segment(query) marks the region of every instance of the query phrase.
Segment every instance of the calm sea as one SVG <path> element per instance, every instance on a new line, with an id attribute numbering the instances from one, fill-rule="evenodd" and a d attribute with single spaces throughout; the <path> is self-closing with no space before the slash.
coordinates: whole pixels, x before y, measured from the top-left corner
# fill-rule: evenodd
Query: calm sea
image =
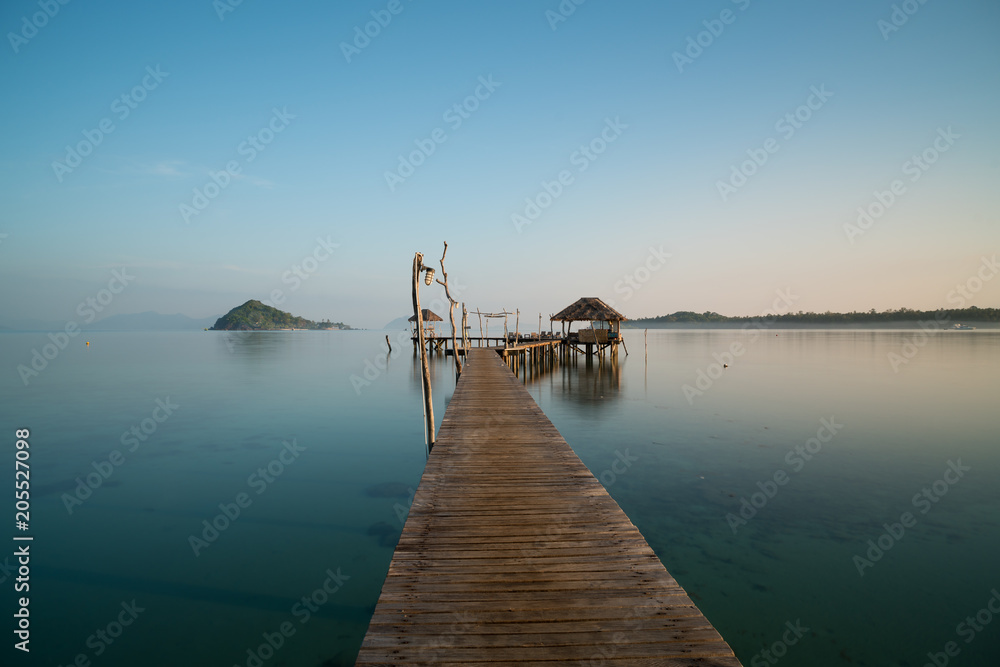
<path id="1" fill-rule="evenodd" d="M 13 650 L 17 543 L 10 541 L 0 557 L 6 664 L 47 665 L 331 666 L 352 664 L 387 570 L 408 504 L 425 462 L 419 380 L 408 341 L 386 362 L 384 332 L 287 332 L 243 334 L 187 333 L 90 333 L 73 340 L 25 385 L 16 371 L 50 340 L 43 334 L 0 334 L 0 392 L 10 535 L 30 535 L 30 657 Z M 616 364 L 578 362 L 526 380 L 532 395 L 746 665 L 982 665 L 1000 665 L 1000 464 L 996 417 L 1000 404 L 1000 332 L 772 331 L 752 335 L 735 331 L 665 331 L 625 332 L 630 353 Z M 30 429 L 31 510 L 28 531 L 14 526 L 15 429 Z M 439 357 L 432 365 L 438 422 L 455 387 L 449 364 Z"/>

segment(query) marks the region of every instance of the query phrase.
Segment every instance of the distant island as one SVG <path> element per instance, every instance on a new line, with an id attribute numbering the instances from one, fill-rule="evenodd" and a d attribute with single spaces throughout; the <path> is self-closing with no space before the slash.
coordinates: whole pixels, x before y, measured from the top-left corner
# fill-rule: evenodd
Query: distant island
<path id="1" fill-rule="evenodd" d="M 302 318 L 266 305 L 257 300 L 249 300 L 240 306 L 236 307 L 217 320 L 211 330 L 218 331 L 249 330 L 254 331 L 302 329 L 312 330 L 351 329 L 347 324 L 327 320 L 316 322 Z"/>
<path id="2" fill-rule="evenodd" d="M 1000 309 L 971 307 L 960 309 L 922 311 L 905 308 L 880 312 L 875 310 L 844 313 L 826 312 L 822 313 L 806 312 L 789 313 L 768 318 L 757 316 L 726 316 L 710 311 L 701 314 L 689 311 L 681 311 L 657 317 L 633 319 L 622 324 L 627 328 L 657 328 L 703 326 L 726 326 L 739 325 L 766 320 L 774 325 L 814 326 L 819 325 L 858 325 L 873 326 L 884 324 L 925 321 L 972 322 L 1000 322 Z"/>

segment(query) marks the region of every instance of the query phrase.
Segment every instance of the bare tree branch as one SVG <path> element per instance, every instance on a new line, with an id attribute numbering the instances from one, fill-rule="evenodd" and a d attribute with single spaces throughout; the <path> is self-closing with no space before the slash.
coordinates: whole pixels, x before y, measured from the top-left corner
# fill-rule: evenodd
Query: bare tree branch
<path id="1" fill-rule="evenodd" d="M 446 296 L 449 301 L 449 314 L 452 332 L 452 348 L 456 366 L 457 373 L 461 375 L 462 369 L 462 362 L 458 351 L 456 337 L 456 326 L 454 314 L 454 309 L 458 302 L 451 296 L 448 282 L 448 278 L 444 263 L 448 247 L 446 240 L 440 261 L 441 271 L 443 279 L 438 279 L 435 281 L 444 287 Z"/>

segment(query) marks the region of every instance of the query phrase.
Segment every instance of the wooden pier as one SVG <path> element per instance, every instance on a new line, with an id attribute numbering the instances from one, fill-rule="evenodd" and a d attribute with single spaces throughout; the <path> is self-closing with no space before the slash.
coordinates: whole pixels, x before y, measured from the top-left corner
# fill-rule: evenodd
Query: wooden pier
<path id="1" fill-rule="evenodd" d="M 470 349 L 477 347 L 489 347 L 498 351 L 507 360 L 519 358 L 521 362 L 541 362 L 541 357 L 558 356 L 564 359 L 579 354 L 603 359 L 606 353 L 614 360 L 618 354 L 618 345 L 624 345 L 624 340 L 620 338 L 602 341 L 590 340 L 576 334 L 569 336 L 554 336 L 533 334 L 516 337 L 469 337 L 465 339 Z M 452 347 L 452 338 L 441 335 L 425 335 L 425 345 L 429 354 L 441 354 L 451 356 L 456 352 Z M 456 338 L 457 351 L 460 356 L 467 354 L 461 338 Z M 414 348 L 414 355 L 418 353 L 419 341 L 417 337 L 411 337 Z"/>
<path id="2" fill-rule="evenodd" d="M 535 372 L 554 367 L 559 356 L 568 354 L 569 350 L 565 346 L 563 341 L 559 339 L 543 339 L 541 340 L 525 341 L 511 344 L 506 347 L 497 347 L 496 351 L 515 376 L 520 376 L 522 372 L 527 376 L 529 372 Z"/>
<path id="3" fill-rule="evenodd" d="M 467 364 L 445 414 L 438 438 L 431 452 L 356 663 L 360 665 L 445 664 L 482 665 L 548 665 L 554 662 L 577 664 L 741 667 L 731 649 L 662 565 L 640 533 L 568 445 L 494 349 L 468 349 Z"/>
<path id="4" fill-rule="evenodd" d="M 441 334 L 425 335 L 425 342 L 429 352 L 449 355 L 453 354 L 451 347 L 452 341 L 450 335 Z M 524 336 L 515 339 L 515 336 L 511 335 L 506 338 L 508 346 L 512 346 L 542 342 L 551 344 L 563 342 L 561 338 L 546 335 L 540 338 L 536 335 L 532 336 Z M 466 338 L 470 347 L 498 347 L 502 348 L 505 344 L 505 336 L 479 336 Z M 459 347 L 460 354 L 464 354 L 462 347 L 463 339 L 459 335 L 456 341 Z M 418 344 L 418 339 L 415 335 L 410 338 L 416 351 Z"/>

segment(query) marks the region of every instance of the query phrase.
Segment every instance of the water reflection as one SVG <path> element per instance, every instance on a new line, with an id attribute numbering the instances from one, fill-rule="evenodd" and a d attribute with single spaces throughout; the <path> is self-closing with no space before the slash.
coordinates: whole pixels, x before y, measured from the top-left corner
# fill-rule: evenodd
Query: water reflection
<path id="1" fill-rule="evenodd" d="M 527 383 L 530 390 L 533 384 L 544 384 L 552 395 L 558 395 L 563 399 L 580 406 L 601 409 L 623 398 L 625 385 L 623 371 L 625 362 L 622 358 L 601 360 L 581 355 L 555 365 L 547 374 L 537 376 Z"/>
<path id="2" fill-rule="evenodd" d="M 535 387 L 545 386 L 551 392 L 583 405 L 608 404 L 622 397 L 624 390 L 624 356 L 614 358 L 606 356 L 602 359 L 584 355 L 572 355 L 567 359 L 550 357 L 541 363 L 520 362 L 516 367 L 516 376 L 531 390 Z M 444 412 L 438 413 L 439 400 L 443 397 L 445 406 L 449 402 L 454 391 L 456 380 L 453 358 L 435 353 L 428 358 L 435 408 L 435 417 L 439 422 Z M 419 357 L 415 351 L 410 368 L 409 383 L 414 395 L 419 396 L 421 391 L 421 374 Z"/>
<path id="3" fill-rule="evenodd" d="M 439 420 L 441 415 L 436 412 L 439 397 L 445 397 L 445 404 L 449 403 L 457 379 L 454 361 L 452 357 L 439 354 L 430 354 L 428 358 L 428 365 L 431 381 L 431 386 L 435 402 L 435 416 Z M 422 380 L 419 354 L 414 350 L 410 367 L 409 379 L 411 388 L 418 396 L 422 395 Z"/>
<path id="4" fill-rule="evenodd" d="M 217 345 L 225 347 L 228 352 L 239 357 L 253 359 L 261 359 L 287 347 L 292 338 L 285 332 L 251 331 L 247 330 L 234 330 L 232 331 L 208 332 L 217 339 Z"/>

